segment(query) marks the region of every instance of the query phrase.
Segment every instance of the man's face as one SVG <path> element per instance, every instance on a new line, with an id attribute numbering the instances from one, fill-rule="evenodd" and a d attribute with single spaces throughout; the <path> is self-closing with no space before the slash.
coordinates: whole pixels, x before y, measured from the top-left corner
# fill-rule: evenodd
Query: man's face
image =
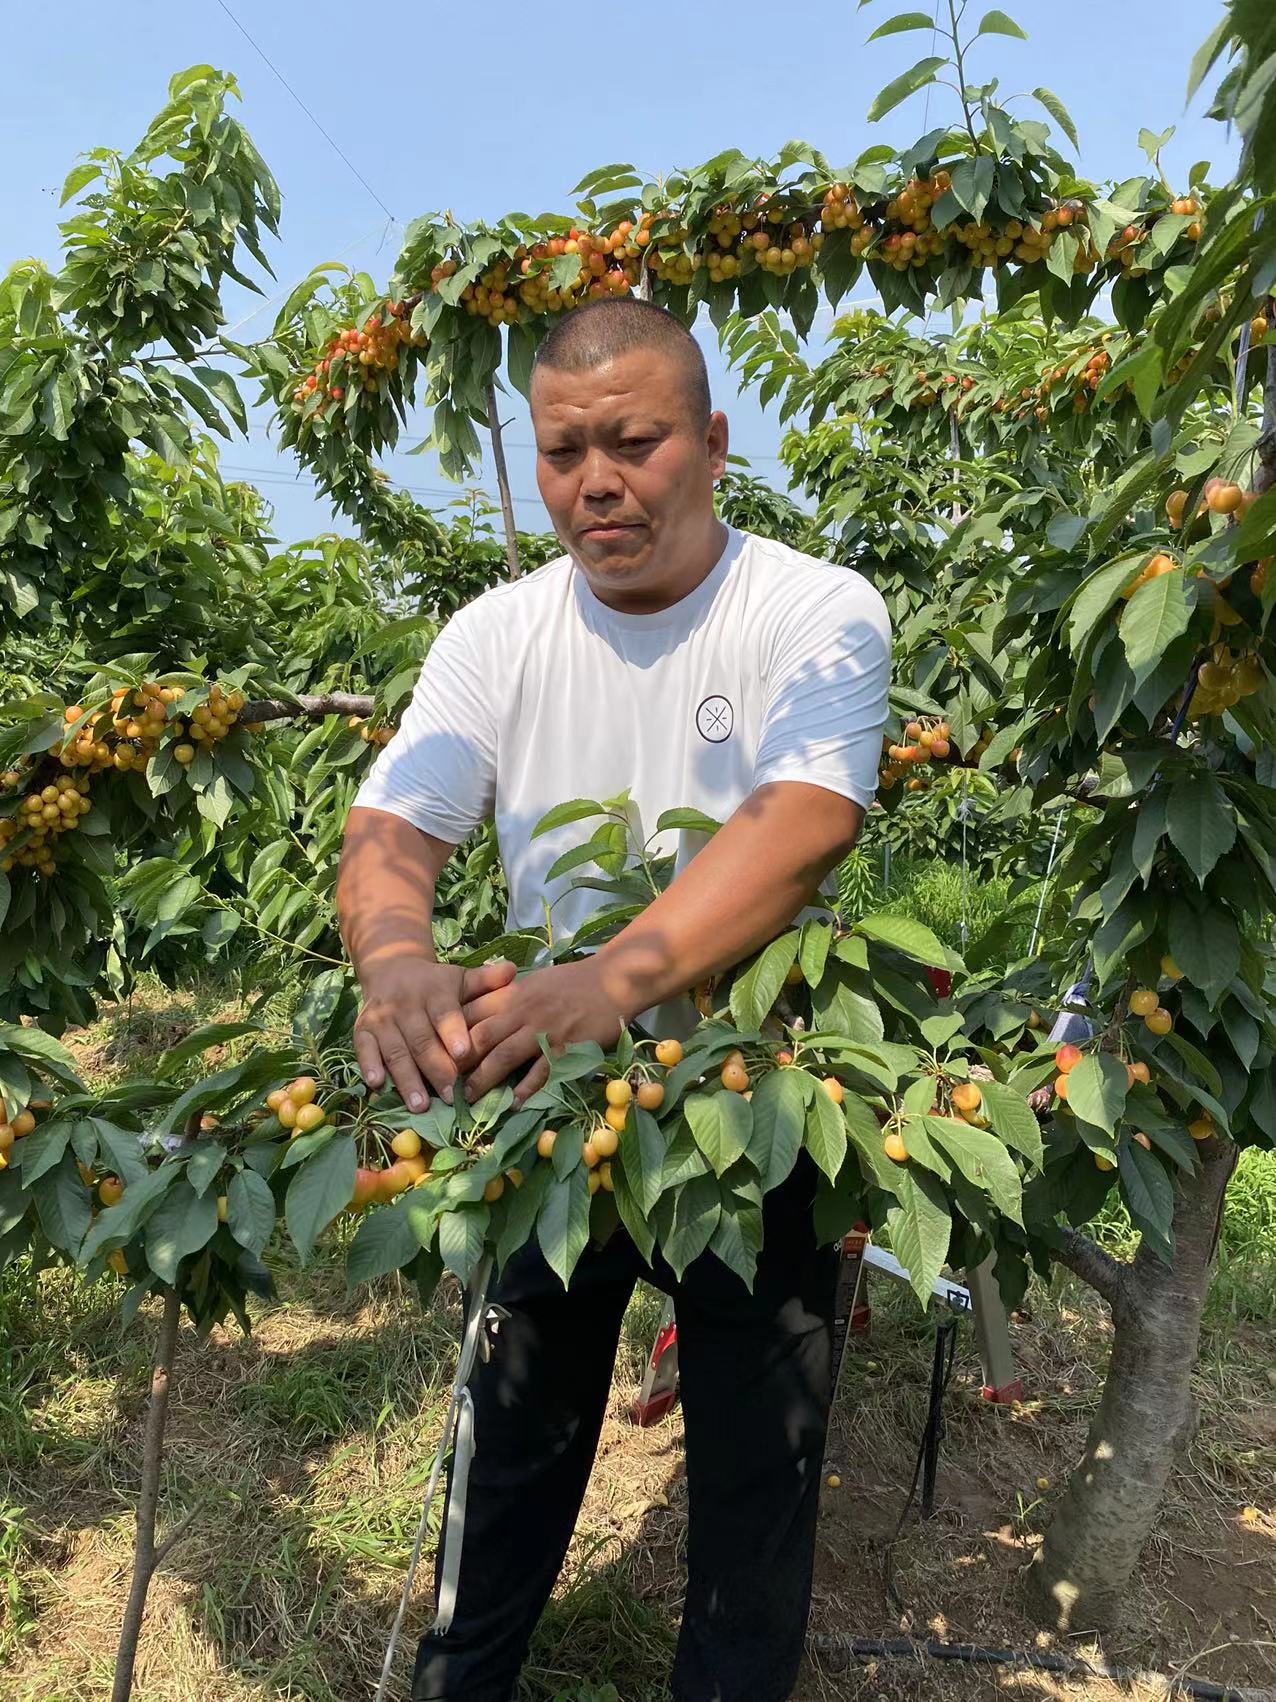
<path id="1" fill-rule="evenodd" d="M 686 556 L 701 553 L 713 515 L 713 485 L 725 468 L 728 426 L 722 413 L 713 413 L 706 429 L 698 424 L 678 361 L 658 350 L 638 349 L 579 373 L 547 367 L 537 370 L 532 393 L 532 418 L 536 437 L 538 486 L 556 531 L 596 590 L 639 599 Z"/>

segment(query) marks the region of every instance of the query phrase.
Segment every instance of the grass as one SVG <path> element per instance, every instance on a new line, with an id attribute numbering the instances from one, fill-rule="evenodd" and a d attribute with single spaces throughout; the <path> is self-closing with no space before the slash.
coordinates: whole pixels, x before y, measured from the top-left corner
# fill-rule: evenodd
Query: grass
<path id="1" fill-rule="evenodd" d="M 410 1550 L 455 1359 L 456 1296 L 444 1292 L 424 1314 L 396 1277 L 348 1299 L 335 1244 L 305 1271 L 278 1260 L 279 1299 L 261 1313 L 250 1341 L 219 1329 L 202 1345 L 185 1326 L 172 1399 L 162 1530 L 193 1506 L 197 1516 L 152 1586 L 136 1702 L 346 1702 L 371 1695 Z M 1079 1451 L 1101 1387 L 1110 1328 L 1104 1310 L 1070 1278 L 1034 1285 L 1011 1330 L 1030 1399 L 1016 1412 L 982 1402 L 972 1333 L 963 1326 L 958 1374 L 949 1398 L 937 1514 L 930 1525 L 908 1524 L 893 1551 L 903 1622 L 881 1592 L 881 1567 L 903 1500 L 926 1404 L 933 1328 L 896 1284 L 874 1279 L 872 1335 L 851 1340 L 828 1455 L 842 1487 L 823 1496 L 813 1618 L 816 1631 L 891 1638 L 903 1630 L 987 1643 L 1029 1645 L 1039 1636 L 1023 1605 L 1018 1580 Z M 115 1314 L 116 1289 L 18 1265 L 0 1276 L 0 1650 L 5 1702 L 105 1702 L 127 1576 L 155 1308 L 125 1332 Z M 1127 1667 L 1185 1668 L 1218 1681 L 1276 1685 L 1276 1399 L 1269 1341 L 1276 1321 L 1276 1155 L 1247 1152 L 1233 1180 L 1196 1385 L 1202 1420 L 1133 1587 L 1129 1630 L 1108 1640 L 1106 1654 Z M 560 1588 L 538 1628 L 518 1702 L 662 1702 L 679 1617 L 687 1509 L 679 1420 L 642 1432 L 624 1421 L 663 1302 L 641 1289 L 628 1315 L 598 1462 Z M 1000 1694 L 1030 1702 L 1148 1702 L 1156 1692 L 943 1666 L 925 1670 L 881 1663 L 843 1673 L 813 1665 L 803 1672 L 795 1702 L 854 1697 L 972 1702 Z M 224 991 L 210 984 L 174 1001 L 154 986 L 71 1042 L 87 1074 L 143 1070 L 156 1050 L 225 1007 Z M 427 1623 L 436 1512 L 392 1692 L 404 1697 L 416 1638 Z M 916 902 L 929 925 L 952 928 L 950 874 L 932 873 Z M 1099 1230 L 1116 1252 L 1134 1245 L 1128 1220 L 1113 1212 Z"/>
<path id="2" fill-rule="evenodd" d="M 960 866 L 940 859 L 924 861 L 894 860 L 889 887 L 883 885 L 880 860 L 872 859 L 872 868 L 857 867 L 853 856 L 843 868 L 841 887 L 844 904 L 849 900 L 851 915 L 865 909 L 910 917 L 924 923 L 955 951 L 975 953 L 986 941 L 995 942 L 998 957 L 1007 963 L 1028 953 L 1037 898 L 1037 886 L 1016 890 L 1012 904 L 1010 880 L 999 878 L 982 878 L 970 871 L 964 880 Z"/>

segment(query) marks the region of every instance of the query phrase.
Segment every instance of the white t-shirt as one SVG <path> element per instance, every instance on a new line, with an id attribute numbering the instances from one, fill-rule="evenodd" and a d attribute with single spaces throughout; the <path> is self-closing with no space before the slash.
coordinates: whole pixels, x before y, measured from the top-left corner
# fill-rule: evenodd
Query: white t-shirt
<path id="1" fill-rule="evenodd" d="M 629 791 L 632 821 L 648 834 L 666 809 L 691 806 L 721 823 L 761 784 L 786 780 L 811 783 L 868 807 L 874 795 L 887 702 L 891 632 L 882 596 L 857 572 L 816 560 L 775 542 L 729 529 L 726 548 L 708 577 L 685 599 L 656 615 L 623 614 L 601 603 L 567 555 L 514 582 L 491 588 L 455 614 L 431 646 L 397 737 L 382 751 L 357 796 L 357 805 L 397 814 L 432 836 L 456 844 L 493 816 L 510 893 L 509 927 L 540 927 L 550 901 L 558 937 L 610 899 L 585 888 L 569 892 L 570 875 L 546 883 L 546 871 L 561 854 L 586 840 L 600 823 L 581 820 L 532 839 L 532 828 L 554 806 L 576 797 L 601 801 Z M 651 848 L 685 861 L 704 843 L 701 834 L 664 833 Z"/>

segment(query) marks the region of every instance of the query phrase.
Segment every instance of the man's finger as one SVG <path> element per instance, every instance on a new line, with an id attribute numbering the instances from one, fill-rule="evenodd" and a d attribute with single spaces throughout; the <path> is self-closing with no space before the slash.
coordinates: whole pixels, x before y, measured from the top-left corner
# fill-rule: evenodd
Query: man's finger
<path id="1" fill-rule="evenodd" d="M 466 1089 L 466 1100 L 473 1101 L 501 1083 L 518 1067 L 537 1055 L 539 1048 L 535 1034 L 525 1028 L 501 1041 L 482 1061 L 469 1077 Z"/>
<path id="2" fill-rule="evenodd" d="M 370 1028 L 360 1028 L 357 1024 L 354 1030 L 354 1048 L 361 1076 L 368 1087 L 374 1090 L 380 1088 L 385 1082 L 386 1072 L 376 1037 Z"/>
<path id="3" fill-rule="evenodd" d="M 523 1028 L 523 1024 L 517 1015 L 508 1011 L 498 1011 L 477 1024 L 471 1023 L 468 1032 L 473 1061 L 477 1064 Z"/>
<path id="4" fill-rule="evenodd" d="M 450 1102 L 457 1071 L 440 1040 L 436 1029 L 423 1013 L 414 1013 L 411 1019 L 400 1019 L 400 1029 L 408 1045 L 416 1064 L 428 1082 L 446 1101 Z"/>
<path id="5" fill-rule="evenodd" d="M 464 1005 L 484 994 L 497 990 L 509 984 L 517 974 L 517 966 L 511 960 L 497 959 L 491 963 L 463 971 L 459 1004 Z"/>
<path id="6" fill-rule="evenodd" d="M 462 1011 L 472 1043 L 474 1030 L 478 1024 L 495 1017 L 508 1010 L 510 1003 L 510 995 L 502 988 L 497 988 L 463 1002 Z"/>
<path id="7" fill-rule="evenodd" d="M 458 1004 L 448 999 L 437 998 L 426 1008 L 440 1049 L 448 1060 L 449 1080 L 470 1061 L 471 1047 L 469 1028 Z"/>
<path id="8" fill-rule="evenodd" d="M 378 1035 L 378 1043 L 383 1060 L 404 1103 L 413 1111 L 422 1111 L 428 1107 L 429 1097 L 411 1050 L 401 1030 L 393 1024 L 387 1024 Z"/>
<path id="9" fill-rule="evenodd" d="M 548 1079 L 550 1066 L 548 1060 L 543 1057 L 524 1075 L 515 1088 L 515 1102 L 520 1105 L 545 1085 Z"/>

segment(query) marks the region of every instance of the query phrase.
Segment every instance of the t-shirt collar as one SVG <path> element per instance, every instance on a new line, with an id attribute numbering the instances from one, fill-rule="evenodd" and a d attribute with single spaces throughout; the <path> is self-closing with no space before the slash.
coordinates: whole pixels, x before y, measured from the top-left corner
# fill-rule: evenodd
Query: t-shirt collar
<path id="1" fill-rule="evenodd" d="M 685 597 L 665 609 L 653 614 L 631 614 L 616 610 L 600 600 L 592 590 L 583 572 L 573 563 L 573 582 L 578 605 L 592 626 L 635 632 L 654 632 L 665 628 L 683 625 L 695 619 L 712 600 L 730 572 L 731 566 L 744 548 L 745 535 L 728 524 L 723 551 L 714 566 L 698 586 Z"/>

